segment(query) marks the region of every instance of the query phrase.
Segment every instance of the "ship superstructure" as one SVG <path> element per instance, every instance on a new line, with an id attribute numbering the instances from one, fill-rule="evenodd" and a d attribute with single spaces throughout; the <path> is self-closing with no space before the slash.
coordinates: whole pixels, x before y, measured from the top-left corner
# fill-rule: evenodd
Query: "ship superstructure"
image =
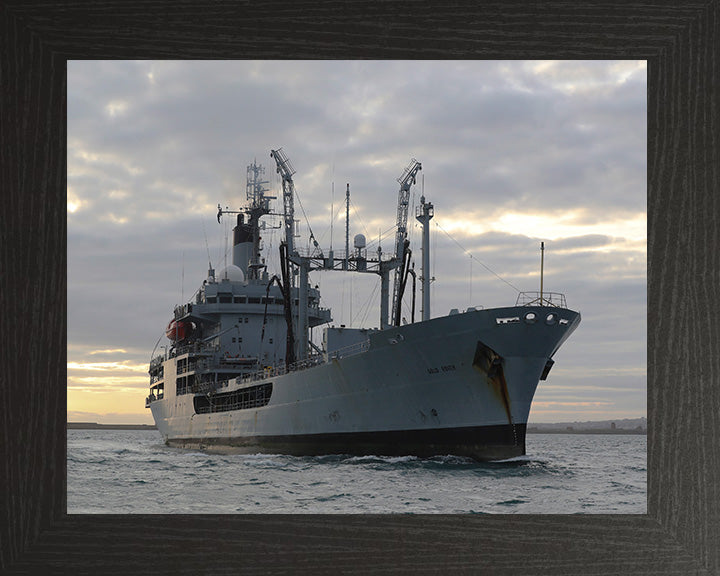
<path id="1" fill-rule="evenodd" d="M 534 391 L 553 366 L 552 356 L 580 322 L 580 314 L 566 308 L 564 296 L 552 293 L 522 293 L 515 305 L 507 308 L 454 310 L 447 316 L 430 318 L 429 225 L 435 207 L 422 197 L 415 216 L 422 226 L 421 320 L 415 322 L 415 289 L 410 323 L 400 317 L 409 276 L 416 280 L 406 231 L 410 189 L 422 167 L 414 158 L 400 177 L 394 254 L 386 254 L 379 248 L 369 255 L 364 235 L 356 235 L 351 251 L 347 226 L 345 251 L 322 250 L 310 232 L 310 250 L 296 248 L 293 166 L 281 148 L 270 153 L 282 182 L 282 198 L 269 196 L 264 168 L 255 162 L 247 168 L 246 208 L 236 212 L 218 207 L 218 219 L 234 214 L 232 263 L 216 273 L 212 267 L 192 300 L 176 307 L 166 333 L 171 348 L 150 361 L 150 393 L 145 402 L 167 444 L 208 449 L 310 455 L 331 453 L 409 455 L 458 454 L 482 460 L 512 457 L 525 453 L 525 429 Z M 330 326 L 331 311 L 321 305 L 319 289 L 311 287 L 309 273 L 319 270 L 376 274 L 380 279 L 380 316 L 376 330 Z M 279 247 L 280 270 L 270 277 L 263 255 L 261 233 L 268 215 L 280 216 L 284 238 Z M 312 327 L 324 326 L 322 343 L 314 344 L 310 337 Z M 282 206 L 282 212 L 272 213 L 271 200 Z M 394 277 L 391 301 L 390 275 Z"/>

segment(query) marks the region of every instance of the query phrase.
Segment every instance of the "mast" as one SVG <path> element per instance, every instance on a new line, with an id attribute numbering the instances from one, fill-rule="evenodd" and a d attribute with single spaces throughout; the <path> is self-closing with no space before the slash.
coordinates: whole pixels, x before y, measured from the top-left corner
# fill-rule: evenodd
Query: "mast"
<path id="1" fill-rule="evenodd" d="M 260 256 L 260 218 L 270 213 L 269 201 L 276 198 L 265 195 L 268 190 L 265 185 L 269 183 L 262 178 L 266 170 L 255 161 L 247 167 L 246 195 L 248 202 L 248 206 L 240 211 L 224 209 L 218 204 L 218 211 L 217 218 L 219 223 L 223 214 L 236 214 L 237 218 L 233 233 L 232 264 L 241 268 L 247 280 L 256 280 L 261 278 L 260 271 L 265 268 Z"/>
<path id="2" fill-rule="evenodd" d="M 378 272 L 381 278 L 380 314 L 380 328 L 384 330 L 390 327 L 389 321 L 389 279 L 390 271 L 393 267 L 393 260 L 385 261 L 382 260 L 382 251 L 380 246 L 378 246 Z"/>
<path id="3" fill-rule="evenodd" d="M 306 359 L 308 355 L 309 327 L 308 310 L 308 297 L 309 269 L 310 263 L 308 259 L 304 258 L 300 258 L 299 269 L 299 282 L 298 297 L 297 320 L 297 332 L 298 336 L 297 343 L 297 360 L 301 361 Z"/>
<path id="4" fill-rule="evenodd" d="M 426 203 L 424 195 L 421 198 L 421 203 L 416 210 L 416 219 L 422 224 L 422 261 L 421 278 L 422 300 L 422 321 L 430 320 L 430 276 L 429 231 L 429 221 L 434 217 L 434 208 L 432 203 Z"/>
<path id="5" fill-rule="evenodd" d="M 268 189 L 264 186 L 269 183 L 263 179 L 265 172 L 265 168 L 255 162 L 247 167 L 246 195 L 250 208 L 249 213 L 250 215 L 248 224 L 251 229 L 252 237 L 252 249 L 249 260 L 249 264 L 247 272 L 250 279 L 260 279 L 260 271 L 265 265 L 261 262 L 260 245 L 260 218 L 264 215 L 270 213 L 269 203 L 270 197 L 264 196 Z"/>

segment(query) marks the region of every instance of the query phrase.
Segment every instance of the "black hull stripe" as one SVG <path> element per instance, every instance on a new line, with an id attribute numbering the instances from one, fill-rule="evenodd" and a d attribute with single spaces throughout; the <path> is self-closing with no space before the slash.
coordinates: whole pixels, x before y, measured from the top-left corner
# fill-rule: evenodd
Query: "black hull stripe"
<path id="1" fill-rule="evenodd" d="M 449 454 L 469 457 L 479 460 L 493 460 L 509 458 L 525 454 L 526 424 L 513 425 L 509 425 L 371 432 L 335 433 L 304 435 L 264 436 L 201 439 L 197 438 L 169 439 L 168 445 L 227 452 L 246 453 L 267 452 L 303 456 L 337 454 L 429 457 Z"/>

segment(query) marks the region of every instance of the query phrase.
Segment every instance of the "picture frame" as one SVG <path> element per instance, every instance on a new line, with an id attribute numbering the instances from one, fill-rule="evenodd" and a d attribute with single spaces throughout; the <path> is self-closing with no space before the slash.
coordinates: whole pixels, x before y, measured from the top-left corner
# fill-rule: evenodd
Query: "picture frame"
<path id="1" fill-rule="evenodd" d="M 0 302 L 4 311 L 0 395 L 0 574 L 95 574 L 434 574 L 720 574 L 720 386 L 720 348 L 712 298 L 719 280 L 717 259 L 720 174 L 718 145 L 720 2 L 549 2 L 341 2 L 327 5 L 307 2 L 121 3 L 82 4 L 62 0 L 49 4 L 6 0 L 0 8 L 0 119 L 0 188 L 5 192 L 0 219 Z M 66 511 L 66 103 L 66 61 L 85 58 L 100 59 L 345 58 L 519 59 L 524 58 L 647 59 L 648 71 L 648 511 L 647 515 L 69 515 Z"/>

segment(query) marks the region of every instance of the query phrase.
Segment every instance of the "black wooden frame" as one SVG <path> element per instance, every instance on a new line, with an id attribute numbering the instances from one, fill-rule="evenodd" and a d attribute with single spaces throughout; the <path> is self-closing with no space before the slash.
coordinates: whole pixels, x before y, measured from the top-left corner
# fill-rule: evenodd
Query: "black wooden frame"
<path id="1" fill-rule="evenodd" d="M 4 574 L 292 574 L 296 573 L 601 574 L 720 574 L 720 349 L 717 307 L 720 282 L 718 216 L 720 212 L 720 0 L 692 0 L 685 2 L 614 0 L 483 1 L 288 0 L 140 1 L 4 0 L 0 8 L 0 312 L 0 570 Z M 314 516 L 139 516 L 66 514 L 66 63 L 68 59 L 221 58 L 367 58 L 510 59 L 531 58 L 648 59 L 648 515 L 404 516 L 400 515 Z"/>

